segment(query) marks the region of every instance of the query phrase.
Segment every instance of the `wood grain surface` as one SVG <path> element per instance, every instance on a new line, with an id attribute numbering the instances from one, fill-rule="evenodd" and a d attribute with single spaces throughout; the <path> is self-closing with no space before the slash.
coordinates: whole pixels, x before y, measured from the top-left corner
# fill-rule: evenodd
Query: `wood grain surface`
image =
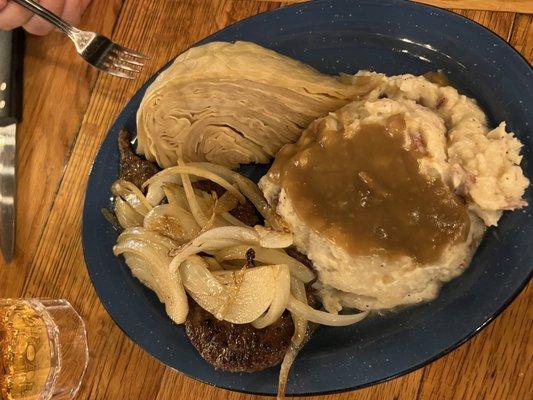
<path id="1" fill-rule="evenodd" d="M 230 392 L 199 383 L 165 367 L 131 342 L 110 319 L 98 299 L 88 277 L 83 259 L 80 234 L 82 205 L 90 167 L 107 130 L 123 106 L 145 80 L 171 58 L 205 36 L 243 18 L 282 6 L 281 2 L 242 0 L 93 0 L 81 27 L 99 31 L 126 45 L 154 56 L 140 80 L 126 81 L 95 72 L 77 58 L 68 40 L 58 33 L 42 38 L 28 37 L 25 61 L 24 106 L 23 122 L 20 127 L 18 156 L 19 166 L 17 256 L 9 266 L 0 261 L 0 297 L 48 297 L 69 299 L 87 322 L 91 361 L 78 398 L 94 400 L 211 399 L 251 400 L 259 397 Z M 321 397 L 328 400 L 495 399 L 524 400 L 533 398 L 532 339 L 533 318 L 532 309 L 533 290 L 531 283 L 494 322 L 461 347 L 426 367 L 394 380 L 355 392 Z M 533 20 L 531 15 L 486 10 L 499 10 L 531 12 L 533 1 L 458 1 L 439 1 L 450 7 L 478 9 L 456 11 L 490 28 L 508 41 L 532 63 L 533 59 Z"/>

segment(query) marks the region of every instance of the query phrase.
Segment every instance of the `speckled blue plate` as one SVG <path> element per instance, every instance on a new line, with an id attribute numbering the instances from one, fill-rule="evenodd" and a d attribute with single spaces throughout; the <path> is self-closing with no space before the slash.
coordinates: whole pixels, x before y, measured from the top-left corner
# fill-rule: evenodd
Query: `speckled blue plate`
<path id="1" fill-rule="evenodd" d="M 422 73 L 443 68 L 455 86 L 478 100 L 494 124 L 504 119 L 524 144 L 524 167 L 528 176 L 533 178 L 533 164 L 531 159 L 533 119 L 533 79 L 531 67 L 522 57 L 497 36 L 476 23 L 447 11 L 401 0 L 335 0 L 301 4 L 262 14 L 235 24 L 200 42 L 246 40 L 254 42 L 305 62 L 324 72 L 334 74 L 342 72 L 352 73 L 360 69 L 380 71 L 387 74 Z M 529 208 L 505 214 L 498 228 L 488 231 L 471 265 L 462 276 L 445 285 L 439 298 L 435 301 L 383 316 L 369 318 L 354 326 L 342 328 L 321 328 L 298 357 L 291 374 L 287 393 L 299 395 L 325 393 L 356 389 L 399 376 L 422 366 L 445 354 L 471 337 L 503 310 L 530 279 L 533 262 L 533 211 Z M 109 188 L 117 176 L 118 159 L 117 136 L 121 124 L 135 132 L 135 113 L 149 81 L 129 102 L 112 127 L 95 161 L 88 184 L 83 220 L 83 238 L 85 258 L 92 281 L 102 302 L 114 320 L 134 342 L 168 366 L 204 382 L 229 389 L 260 394 L 275 394 L 278 368 L 252 374 L 234 374 L 217 371 L 200 357 L 187 338 L 182 327 L 172 323 L 154 294 L 133 278 L 122 260 L 113 256 L 112 251 L 117 235 L 99 211 L 109 205 Z M 247 168 L 248 173 L 259 177 L 261 169 Z M 531 204 L 531 190 L 525 196 Z"/>

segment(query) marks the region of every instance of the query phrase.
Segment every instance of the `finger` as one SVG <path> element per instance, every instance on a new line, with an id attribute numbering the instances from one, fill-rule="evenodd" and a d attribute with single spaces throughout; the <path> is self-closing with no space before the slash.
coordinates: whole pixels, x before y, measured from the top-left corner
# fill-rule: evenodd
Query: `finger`
<path id="1" fill-rule="evenodd" d="M 24 29 L 30 33 L 37 35 L 45 35 L 49 33 L 54 29 L 53 25 L 47 22 L 42 18 L 36 15 L 33 15 L 28 22 L 23 25 Z M 65 0 L 41 0 L 39 3 L 44 7 L 55 14 L 60 16 L 62 14 L 65 7 Z"/>
<path id="2" fill-rule="evenodd" d="M 7 2 L 1 10 L 0 13 L 0 30 L 11 30 L 16 28 L 28 22 L 31 18 L 33 14 L 17 4 L 13 2 Z"/>

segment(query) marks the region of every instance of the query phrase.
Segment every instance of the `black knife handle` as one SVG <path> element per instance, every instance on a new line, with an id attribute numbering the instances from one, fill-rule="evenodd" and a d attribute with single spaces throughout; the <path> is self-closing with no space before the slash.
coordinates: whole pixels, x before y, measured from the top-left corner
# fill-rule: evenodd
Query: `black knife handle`
<path id="1" fill-rule="evenodd" d="M 21 28 L 11 31 L 0 31 L 0 127 L 9 125 L 19 122 L 21 118 L 22 102 L 22 70 L 24 50 L 24 33 Z"/>

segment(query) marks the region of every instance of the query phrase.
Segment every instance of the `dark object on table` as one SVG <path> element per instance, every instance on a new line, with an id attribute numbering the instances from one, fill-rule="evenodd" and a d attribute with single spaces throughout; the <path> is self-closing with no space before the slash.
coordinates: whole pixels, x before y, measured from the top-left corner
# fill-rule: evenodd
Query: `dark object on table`
<path id="1" fill-rule="evenodd" d="M 22 97 L 23 88 L 22 79 L 22 67 L 24 51 L 24 33 L 20 28 L 12 31 L 0 31 L 0 157 L 0 245 L 5 261 L 10 262 L 13 258 L 15 247 L 16 192 L 16 141 L 17 123 L 21 121 Z"/>

